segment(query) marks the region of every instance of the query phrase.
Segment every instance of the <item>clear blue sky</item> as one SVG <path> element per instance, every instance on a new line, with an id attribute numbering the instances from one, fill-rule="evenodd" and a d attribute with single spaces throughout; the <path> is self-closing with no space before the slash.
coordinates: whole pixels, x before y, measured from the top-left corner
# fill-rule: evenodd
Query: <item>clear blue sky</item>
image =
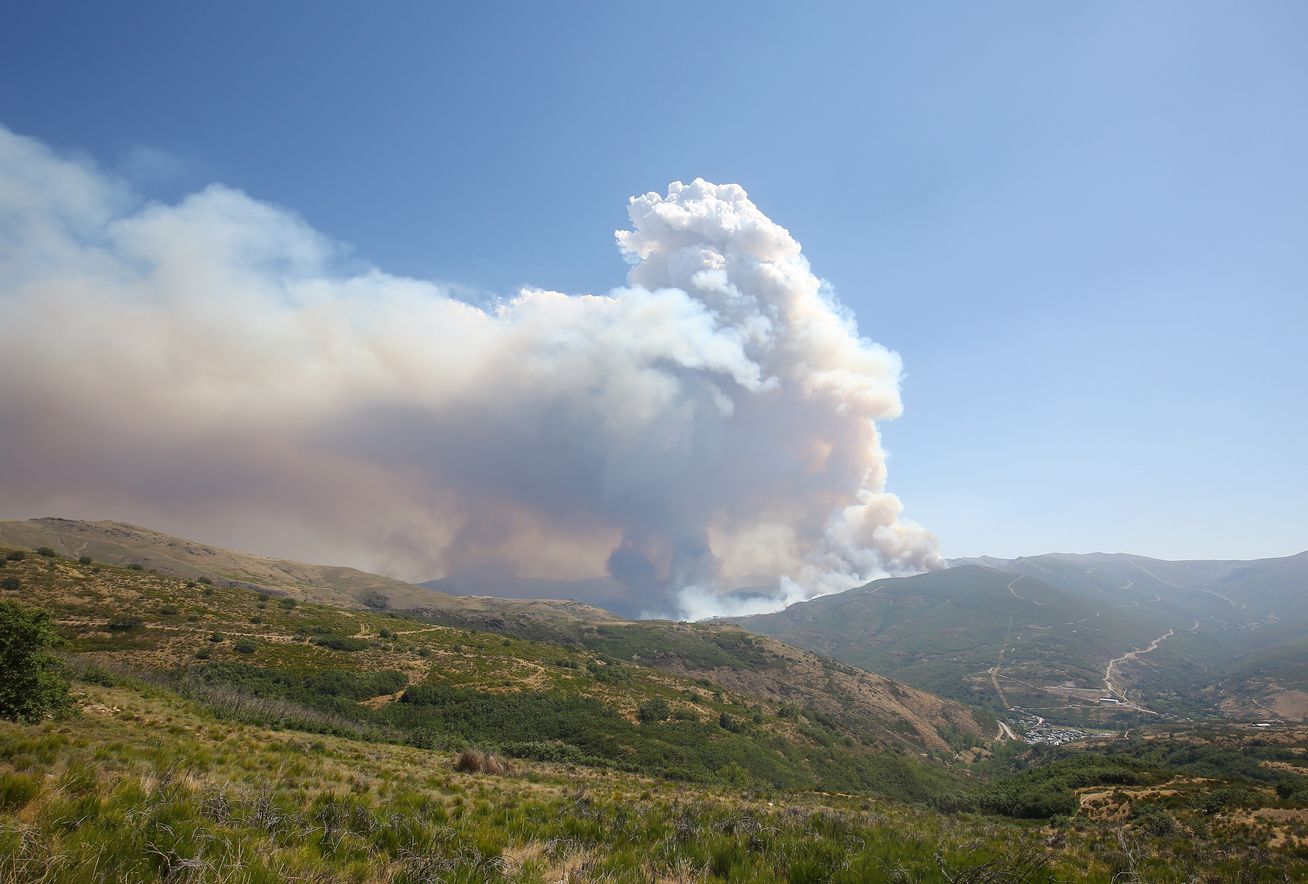
<path id="1" fill-rule="evenodd" d="M 1282 555 L 1308 548 L 1308 51 L 1308 6 L 1302 3 L 884 4 L 559 4 L 131 3 L 9 3 L 0 40 L 0 124 L 118 168 L 148 194 L 169 199 L 216 180 L 289 207 L 381 268 L 503 294 L 525 283 L 571 292 L 608 290 L 625 273 L 610 232 L 624 225 L 626 197 L 695 177 L 742 183 L 762 209 L 796 234 L 815 268 L 856 312 L 862 333 L 902 353 L 908 370 L 905 417 L 885 427 L 893 489 L 952 555 L 1122 550 L 1167 557 Z"/>

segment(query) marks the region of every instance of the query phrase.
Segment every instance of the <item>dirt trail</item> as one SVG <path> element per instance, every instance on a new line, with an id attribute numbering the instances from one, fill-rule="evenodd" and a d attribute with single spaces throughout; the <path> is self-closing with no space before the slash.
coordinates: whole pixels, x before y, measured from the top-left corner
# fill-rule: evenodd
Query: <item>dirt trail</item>
<path id="1" fill-rule="evenodd" d="M 1188 591 L 1195 591 L 1205 593 L 1221 599 L 1225 601 L 1237 610 L 1242 610 L 1248 606 L 1244 603 L 1239 603 L 1220 593 L 1207 589 L 1196 587 L 1190 587 L 1184 586 L 1162 579 L 1138 563 L 1132 560 L 1130 563 L 1156 581 L 1165 585 Z"/>
<path id="2" fill-rule="evenodd" d="M 1136 659 L 1155 650 L 1164 641 L 1174 635 L 1174 629 L 1169 628 L 1166 633 L 1156 638 L 1145 649 L 1136 649 L 1109 661 L 1106 667 L 1104 677 L 1104 684 L 1107 691 L 1110 695 L 1119 698 L 1124 706 L 1150 714 L 1158 714 L 1136 702 L 1129 700 L 1124 691 L 1113 686 L 1113 671 L 1119 664 Z"/>
<path id="3" fill-rule="evenodd" d="M 1006 634 L 1000 649 L 998 656 L 997 664 L 988 671 L 991 678 L 992 684 L 1001 702 L 1006 709 L 1011 709 L 1003 690 L 999 683 L 999 671 L 1002 666 L 1011 635 L 1013 618 L 1010 616 Z"/>
<path id="4" fill-rule="evenodd" d="M 1043 606 L 1042 602 L 1019 595 L 1014 589 L 1014 585 L 1020 581 L 1024 575 L 1020 575 L 1006 586 L 1008 590 L 1018 600 L 1029 601 L 1038 606 Z"/>

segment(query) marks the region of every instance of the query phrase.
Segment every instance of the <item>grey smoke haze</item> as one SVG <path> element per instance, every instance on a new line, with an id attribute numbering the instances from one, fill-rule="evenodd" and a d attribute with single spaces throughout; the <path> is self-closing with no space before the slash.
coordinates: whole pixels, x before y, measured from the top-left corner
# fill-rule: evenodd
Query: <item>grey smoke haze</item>
<path id="1" fill-rule="evenodd" d="M 762 214 L 739 186 L 693 181 L 630 200 L 631 228 L 616 235 L 630 268 L 626 285 L 600 296 L 527 289 L 489 309 L 466 304 L 440 285 L 350 264 L 341 249 L 288 211 L 215 184 L 172 205 L 142 202 L 117 180 L 87 163 L 58 156 L 38 141 L 0 131 L 0 480 L 0 512 L 7 517 L 42 515 L 125 519 L 227 545 L 310 560 L 348 563 L 416 580 L 475 570 L 563 580 L 612 573 L 648 612 L 692 617 L 745 612 L 716 598 L 723 588 L 772 580 L 776 598 L 745 602 L 752 613 L 877 577 L 935 566 L 935 538 L 901 516 L 900 500 L 885 490 L 885 460 L 875 423 L 900 413 L 898 356 L 859 335 L 853 318 L 814 274 L 790 234 Z"/>

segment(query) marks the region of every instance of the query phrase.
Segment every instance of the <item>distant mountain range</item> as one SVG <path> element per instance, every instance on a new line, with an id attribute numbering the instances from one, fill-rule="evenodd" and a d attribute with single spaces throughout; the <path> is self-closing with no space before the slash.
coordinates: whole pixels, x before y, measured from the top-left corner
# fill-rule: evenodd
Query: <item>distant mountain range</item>
<path id="1" fill-rule="evenodd" d="M 1308 552 L 1289 557 L 1248 561 L 1164 561 L 1126 554 L 1046 555 L 1005 560 L 990 558 L 955 560 L 947 570 L 909 577 L 880 580 L 850 591 L 797 604 L 779 613 L 731 619 L 741 626 L 957 699 L 996 709 L 1022 709 L 1044 717 L 1089 722 L 1221 714 L 1244 718 L 1308 720 Z"/>

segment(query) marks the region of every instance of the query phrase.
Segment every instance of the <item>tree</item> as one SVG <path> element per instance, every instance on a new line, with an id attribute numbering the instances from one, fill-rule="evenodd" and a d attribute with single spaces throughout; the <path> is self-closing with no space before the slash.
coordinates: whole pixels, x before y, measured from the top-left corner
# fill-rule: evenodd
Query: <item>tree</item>
<path id="1" fill-rule="evenodd" d="M 671 713 L 670 706 L 664 699 L 656 697 L 645 701 L 639 705 L 637 712 L 639 720 L 643 723 L 661 722 L 667 719 Z"/>
<path id="2" fill-rule="evenodd" d="M 366 594 L 362 597 L 362 602 L 368 607 L 375 610 L 385 610 L 389 605 L 389 599 L 384 593 L 373 591 Z"/>
<path id="3" fill-rule="evenodd" d="M 11 602 L 0 602 L 0 671 L 5 674 L 0 680 L 0 717 L 23 722 L 32 722 L 67 709 L 71 702 L 68 683 L 61 675 L 59 663 L 51 649 L 59 641 L 48 612 L 27 609 Z"/>

